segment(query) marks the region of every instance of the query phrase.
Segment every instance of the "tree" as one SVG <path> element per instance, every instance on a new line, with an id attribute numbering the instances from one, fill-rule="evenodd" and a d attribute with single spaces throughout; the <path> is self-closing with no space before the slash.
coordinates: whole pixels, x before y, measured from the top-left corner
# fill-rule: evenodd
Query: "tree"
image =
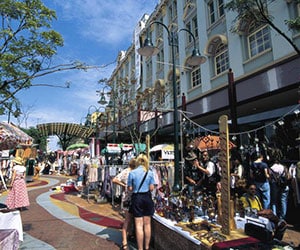
<path id="1" fill-rule="evenodd" d="M 43 151 L 46 151 L 47 143 L 47 138 L 46 136 L 42 136 L 37 128 L 31 127 L 29 129 L 21 128 L 23 131 L 34 139 L 33 142 L 34 144 L 38 144 L 38 146 L 37 148 Z"/>
<path id="2" fill-rule="evenodd" d="M 268 11 L 268 6 L 276 0 L 231 0 L 226 5 L 226 9 L 237 12 L 237 16 L 234 21 L 234 24 L 242 20 L 248 20 L 255 21 L 258 25 L 263 23 L 267 24 L 272 28 L 288 42 L 292 46 L 300 57 L 300 49 L 288 35 L 283 31 L 273 22 L 274 18 Z M 285 24 L 288 25 L 289 29 L 292 29 L 300 31 L 300 18 L 299 16 L 294 19 L 289 20 L 285 20 Z M 288 4 L 300 4 L 300 0 L 290 0 Z M 235 27 L 231 30 L 234 32 L 239 32 Z"/>
<path id="3" fill-rule="evenodd" d="M 1 19 L 0 38 L 0 114 L 8 112 L 16 117 L 20 116 L 20 105 L 15 105 L 19 103 L 15 95 L 18 91 L 33 86 L 32 81 L 35 78 L 61 71 L 79 69 L 85 69 L 90 68 L 79 62 L 71 62 L 66 64 L 52 65 L 52 58 L 57 52 L 57 48 L 63 46 L 63 40 L 62 36 L 51 28 L 51 23 L 56 17 L 55 11 L 49 9 L 39 0 L 2 0 L 0 3 L 0 15 Z"/>

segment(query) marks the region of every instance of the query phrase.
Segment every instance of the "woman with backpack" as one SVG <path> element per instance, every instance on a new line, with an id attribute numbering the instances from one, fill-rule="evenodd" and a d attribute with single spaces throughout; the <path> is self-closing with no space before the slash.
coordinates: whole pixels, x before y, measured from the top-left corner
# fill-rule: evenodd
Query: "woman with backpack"
<path id="1" fill-rule="evenodd" d="M 288 197 L 289 191 L 289 187 L 288 182 L 290 178 L 289 173 L 287 167 L 280 163 L 278 159 L 274 159 L 276 160 L 274 162 L 270 168 L 270 186 L 271 200 L 270 207 L 275 215 L 277 215 L 280 219 L 284 219 L 286 218 L 287 208 Z"/>

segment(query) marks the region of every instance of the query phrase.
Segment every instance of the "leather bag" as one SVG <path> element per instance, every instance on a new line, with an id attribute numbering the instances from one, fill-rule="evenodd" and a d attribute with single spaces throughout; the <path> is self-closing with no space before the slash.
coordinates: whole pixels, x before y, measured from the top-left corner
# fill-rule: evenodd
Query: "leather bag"
<path id="1" fill-rule="evenodd" d="M 258 222 L 252 222 L 251 220 L 247 220 L 247 221 L 245 224 L 245 226 L 244 231 L 246 235 L 251 236 L 263 242 L 268 242 L 272 241 L 273 237 L 272 231 L 271 231 L 267 229 L 265 224 Z"/>

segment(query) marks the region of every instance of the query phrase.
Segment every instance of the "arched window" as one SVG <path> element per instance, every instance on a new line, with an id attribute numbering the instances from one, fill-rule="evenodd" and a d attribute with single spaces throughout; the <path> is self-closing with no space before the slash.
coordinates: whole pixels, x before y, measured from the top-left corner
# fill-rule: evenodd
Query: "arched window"
<path id="1" fill-rule="evenodd" d="M 215 62 L 215 71 L 216 75 L 218 75 L 225 71 L 227 71 L 229 67 L 228 46 L 223 43 L 221 43 L 216 47 L 215 54 L 215 58 L 214 56 Z"/>
<path id="2" fill-rule="evenodd" d="M 227 42 L 227 37 L 223 35 L 218 34 L 213 36 L 212 36 L 207 43 L 204 53 L 211 58 L 211 63 L 213 63 L 215 69 L 214 74 L 217 75 L 221 74 L 221 73 L 226 71 L 229 67 L 229 59 Z"/>

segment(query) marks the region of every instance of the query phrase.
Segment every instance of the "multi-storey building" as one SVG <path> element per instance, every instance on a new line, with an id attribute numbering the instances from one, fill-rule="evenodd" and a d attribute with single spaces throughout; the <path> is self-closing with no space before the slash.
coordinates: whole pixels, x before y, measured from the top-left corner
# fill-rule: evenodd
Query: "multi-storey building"
<path id="1" fill-rule="evenodd" d="M 134 39 L 132 44 L 126 52 L 120 52 L 117 66 L 109 80 L 118 95 L 118 104 L 123 105 L 123 109 L 118 118 L 121 129 L 135 123 L 139 123 L 139 130 L 146 134 L 160 126 L 157 136 L 157 141 L 172 141 L 173 135 L 173 114 L 172 57 L 171 48 L 168 39 L 170 35 L 162 25 L 151 22 L 156 21 L 164 24 L 169 32 L 177 33 L 178 44 L 175 49 L 176 79 L 176 86 L 178 109 L 186 110 L 186 119 L 191 121 L 189 128 L 184 132 L 191 137 L 218 129 L 218 120 L 220 115 L 227 114 L 232 121 L 229 131 L 239 138 L 241 144 L 250 143 L 252 139 L 257 138 L 271 142 L 285 144 L 289 157 L 299 159 L 299 122 L 298 117 L 300 70 L 300 56 L 287 40 L 268 24 L 256 24 L 252 19 L 235 21 L 236 13 L 225 9 L 226 0 L 161 0 L 154 11 L 150 16 L 145 15 L 135 28 Z M 300 5 L 290 0 L 280 0 L 272 2 L 268 7 L 268 11 L 274 18 L 273 23 L 300 49 L 300 33 L 289 29 L 285 22 L 300 15 Z M 207 58 L 207 62 L 196 67 L 191 67 L 186 63 L 194 47 L 194 42 L 191 35 L 181 29 L 187 29 L 193 34 L 196 40 L 196 45 Z M 157 55 L 152 57 L 142 57 L 136 52 L 148 34 L 159 51 Z M 141 110 L 152 111 L 145 120 L 141 116 Z M 117 91 L 121 85 L 122 91 Z M 233 75 L 228 73 L 232 69 Z M 128 121 L 123 122 L 126 116 Z M 158 120 L 158 115 L 163 118 Z"/>

